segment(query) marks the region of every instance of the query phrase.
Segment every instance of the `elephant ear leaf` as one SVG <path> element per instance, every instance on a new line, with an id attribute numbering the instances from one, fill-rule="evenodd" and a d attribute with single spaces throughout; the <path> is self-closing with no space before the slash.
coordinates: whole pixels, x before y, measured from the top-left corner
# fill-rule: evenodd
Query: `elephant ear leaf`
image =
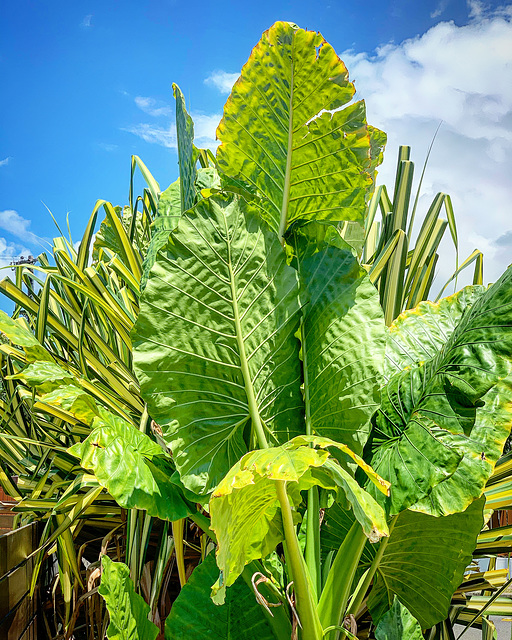
<path id="1" fill-rule="evenodd" d="M 146 510 L 149 515 L 172 521 L 183 518 L 194 512 L 195 507 L 185 499 L 179 487 L 171 481 L 173 470 L 163 455 L 161 447 L 146 435 L 124 420 L 99 407 L 99 414 L 92 423 L 93 430 L 87 438 L 69 448 L 68 452 L 80 459 L 82 467 L 93 472 L 98 481 L 123 508 L 136 508 Z"/>
<path id="2" fill-rule="evenodd" d="M 98 590 L 99 594 L 103 597 L 106 603 L 110 618 L 110 623 L 107 629 L 107 639 L 112 640 L 155 640 L 159 633 L 158 627 L 148 619 L 150 608 L 141 596 L 135 592 L 134 585 L 129 575 L 129 568 L 121 562 L 114 562 L 105 554 L 102 558 L 102 570 L 101 583 Z"/>
<path id="3" fill-rule="evenodd" d="M 378 624 L 383 620 L 397 598 L 418 621 L 422 628 L 430 628 L 447 617 L 453 594 L 462 582 L 465 571 L 471 560 L 477 537 L 483 525 L 483 507 L 485 502 L 483 498 L 474 502 L 463 512 L 440 518 L 406 510 L 399 515 L 394 526 L 390 527 L 390 536 L 378 568 L 377 578 L 368 600 L 368 606 L 374 622 Z"/>
<path id="4" fill-rule="evenodd" d="M 379 160 L 383 137 L 367 127 L 364 102 L 357 102 L 342 109 L 353 97 L 356 88 L 349 81 L 346 67 L 320 33 L 303 30 L 288 22 L 276 22 L 261 38 L 244 67 L 225 106 L 223 118 L 217 130 L 217 137 L 222 142 L 217 152 L 217 162 L 220 170 L 255 187 L 262 197 L 260 214 L 281 238 L 292 222 L 299 220 L 363 220 L 367 192 L 372 186 L 371 174 Z"/>
<path id="5" fill-rule="evenodd" d="M 22 348 L 24 353 L 19 353 L 27 362 L 31 363 L 39 360 L 53 363 L 54 359 L 50 354 L 39 342 L 31 331 L 22 323 L 24 322 L 20 319 L 15 320 L 8 316 L 5 312 L 0 310 L 0 334 L 3 334 L 14 346 Z"/>
<path id="6" fill-rule="evenodd" d="M 231 637 L 241 640 L 275 640 L 275 636 L 262 614 L 262 608 L 255 598 L 254 593 L 241 577 L 226 594 L 226 603 L 222 606 L 215 605 L 210 598 L 210 586 L 216 579 L 218 575 L 214 554 L 210 553 L 202 563 L 195 568 L 190 578 L 181 590 L 173 605 L 165 624 L 165 640 L 208 640 L 212 638 L 226 638 L 226 630 L 231 629 Z M 290 627 L 288 637 L 292 634 Z"/>
<path id="7" fill-rule="evenodd" d="M 301 327 L 301 351 L 304 369 L 304 393 L 309 431 L 345 443 L 356 453 L 361 454 L 370 430 L 370 418 L 379 405 L 385 344 L 387 331 L 378 293 L 365 270 L 360 267 L 350 248 L 341 238 L 335 226 L 312 222 L 304 225 L 293 234 L 289 241 L 294 248 L 294 259 L 302 285 L 304 300 L 304 317 Z"/>
<path id="8" fill-rule="evenodd" d="M 254 212 L 254 207 L 237 196 L 217 194 L 197 203 L 193 209 L 184 213 L 176 230 L 159 253 L 142 296 L 140 312 L 133 334 L 135 368 L 150 415 L 161 427 L 164 439 L 172 448 L 175 464 L 186 487 L 196 493 L 210 493 L 233 464 L 255 443 L 259 429 L 274 443 L 285 442 L 302 431 L 304 408 L 301 391 L 301 373 L 297 333 L 300 313 L 299 286 L 296 271 L 286 263 L 286 256 L 276 236 Z"/>
<path id="9" fill-rule="evenodd" d="M 232 468 L 215 490 L 210 501 L 211 527 L 216 534 L 218 542 L 217 563 L 221 571 L 221 576 L 212 591 L 215 602 L 224 602 L 225 588 L 231 586 L 249 562 L 269 555 L 284 538 L 280 504 L 276 489 L 276 481 L 285 482 L 291 506 L 297 507 L 302 499 L 300 492 L 315 485 L 338 493 L 338 499 L 351 508 L 368 538 L 374 543 L 389 533 L 384 511 L 366 490 L 361 488 L 352 475 L 333 459 L 325 448 L 338 446 L 343 448 L 378 487 L 380 491 L 387 493 L 388 488 L 367 464 L 343 445 L 321 438 L 303 436 L 292 440 L 283 446 L 249 452 Z M 295 519 L 300 520 L 299 514 L 294 512 Z"/>
<path id="10" fill-rule="evenodd" d="M 418 622 L 404 606 L 400 602 L 396 596 L 391 608 L 380 621 L 375 630 L 375 636 L 376 640 L 423 640 L 424 637 L 420 626 Z"/>
<path id="11" fill-rule="evenodd" d="M 415 315 L 429 313 L 438 333 L 429 343 L 425 336 L 420 336 L 427 358 L 409 366 L 392 376 L 382 390 L 382 405 L 375 416 L 371 442 L 372 465 L 378 473 L 392 484 L 390 510 L 393 515 L 409 507 L 438 516 L 462 511 L 481 493 L 499 455 L 511 425 L 510 407 L 506 400 L 510 390 L 510 374 L 512 355 L 512 270 L 510 267 L 498 281 L 480 294 L 473 290 L 452 298 L 455 320 L 451 333 L 443 343 L 440 337 L 449 326 L 449 300 L 436 308 L 423 305 Z M 392 335 L 408 332 L 410 336 L 416 318 L 413 312 L 398 322 Z M 389 353 L 398 361 L 405 349 L 406 339 L 402 338 L 400 346 L 395 345 Z M 499 420 L 491 419 L 486 409 L 499 411 Z M 465 309 L 460 310 L 465 295 L 468 302 Z"/>
<path id="12" fill-rule="evenodd" d="M 198 153 L 193 144 L 194 136 L 194 127 L 192 119 L 186 110 L 185 101 L 183 94 L 177 84 L 173 84 L 173 90 L 176 103 L 176 127 L 177 141 L 180 175 L 180 180 L 181 208 L 182 212 L 188 210 L 194 205 L 195 198 L 196 164 Z"/>

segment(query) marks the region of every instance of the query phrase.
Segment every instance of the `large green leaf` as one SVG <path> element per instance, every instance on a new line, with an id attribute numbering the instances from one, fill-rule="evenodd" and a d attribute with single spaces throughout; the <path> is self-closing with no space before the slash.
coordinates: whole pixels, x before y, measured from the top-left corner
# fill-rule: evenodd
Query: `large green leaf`
<path id="1" fill-rule="evenodd" d="M 255 425 L 251 419 L 256 413 L 260 415 L 269 438 L 275 442 L 286 441 L 303 430 L 303 408 L 298 340 L 294 337 L 299 325 L 299 286 L 295 270 L 286 264 L 286 257 L 276 237 L 254 213 L 253 207 L 239 198 L 217 195 L 200 202 L 181 218 L 177 231 L 171 234 L 168 244 L 159 253 L 141 300 L 141 310 L 133 332 L 135 369 L 141 384 L 141 393 L 148 404 L 149 413 L 162 429 L 164 439 L 171 445 L 175 462 L 185 485 L 197 494 L 215 487 L 228 470 L 255 442 Z"/>
<path id="2" fill-rule="evenodd" d="M 99 416 L 95 418 L 92 424 L 93 430 L 87 438 L 69 448 L 68 452 L 80 459 L 83 468 L 93 471 L 98 481 L 123 508 L 136 508 L 146 510 L 149 515 L 173 521 L 183 518 L 195 511 L 194 507 L 185 500 L 178 486 L 171 481 L 171 476 L 174 470 L 164 456 L 161 447 L 146 435 L 121 418 L 99 408 Z"/>
<path id="3" fill-rule="evenodd" d="M 32 362 L 39 360 L 52 362 L 53 358 L 43 346 L 38 341 L 34 335 L 23 325 L 23 321 L 20 319 L 15 320 L 9 317 L 5 312 L 0 310 L 0 333 L 4 335 L 13 345 L 21 347 L 23 350 L 27 361 Z"/>
<path id="4" fill-rule="evenodd" d="M 29 386 L 37 388 L 39 392 L 48 392 L 59 386 L 68 385 L 73 382 L 73 375 L 54 362 L 44 360 L 40 360 L 30 364 L 19 373 L 8 377 L 8 379 L 19 379 Z"/>
<path id="5" fill-rule="evenodd" d="M 221 571 L 221 577 L 212 590 L 215 598 L 222 601 L 225 587 L 232 585 L 245 566 L 252 560 L 267 557 L 284 538 L 280 505 L 276 489 L 276 481 L 285 482 L 290 502 L 296 508 L 302 500 L 300 492 L 313 486 L 318 486 L 338 492 L 340 499 L 352 508 L 366 535 L 375 542 L 388 533 L 384 511 L 370 495 L 358 485 L 352 476 L 324 451 L 319 451 L 301 442 L 308 442 L 308 438 L 301 437 L 282 446 L 248 453 L 232 468 L 213 493 L 210 503 L 211 527 L 216 534 L 218 544 L 217 563 Z M 361 466 L 378 485 L 379 481 L 363 461 L 359 459 Z M 318 441 L 319 446 L 336 446 L 336 443 Z M 315 445 L 315 439 L 311 437 L 309 444 Z M 299 519 L 298 512 L 293 513 Z"/>
<path id="6" fill-rule="evenodd" d="M 411 614 L 400 602 L 396 596 L 391 608 L 383 617 L 377 626 L 375 632 L 375 636 L 376 640 L 423 640 L 424 637 L 420 626 L 418 622 Z"/>
<path id="7" fill-rule="evenodd" d="M 374 168 L 370 155 L 380 156 L 377 148 L 384 141 L 366 126 L 364 102 L 358 102 L 343 109 L 329 112 L 349 103 L 355 91 L 353 84 L 349 82 L 347 68 L 319 33 L 300 29 L 289 22 L 276 22 L 262 37 L 244 67 L 225 106 L 223 118 L 217 130 L 217 137 L 222 142 L 217 152 L 218 167 L 227 174 L 241 179 L 257 188 L 262 195 L 261 214 L 279 235 L 295 220 L 363 220 L 366 194 L 372 183 L 370 175 Z"/>
<path id="8" fill-rule="evenodd" d="M 475 423 L 471 431 L 471 440 L 482 443 L 482 451 L 486 453 L 483 460 L 481 455 L 476 457 L 469 452 L 465 453 L 454 474 L 450 476 L 432 488 L 427 497 L 420 500 L 409 508 L 428 512 L 432 503 L 438 511 L 446 512 L 463 511 L 469 503 L 480 496 L 482 491 L 482 475 L 489 476 L 489 465 L 493 468 L 501 453 L 512 426 L 512 376 L 508 375 L 506 379 L 501 380 L 484 395 L 482 400 L 485 404 L 476 410 Z M 443 299 L 438 303 L 423 302 L 415 309 L 401 314 L 389 329 L 389 337 L 386 349 L 386 373 L 388 377 L 397 371 L 421 361 L 435 356 L 451 336 L 462 316 L 485 293 L 486 288 L 482 286 L 468 286 L 457 293 Z"/>
<path id="9" fill-rule="evenodd" d="M 98 591 L 105 600 L 110 617 L 110 623 L 107 629 L 107 636 L 109 640 L 155 640 L 159 633 L 158 627 L 148 619 L 150 608 L 141 596 L 135 592 L 133 582 L 129 576 L 129 568 L 121 562 L 114 562 L 105 554 L 102 558 L 102 571 L 101 582 Z"/>
<path id="10" fill-rule="evenodd" d="M 421 302 L 416 308 L 406 311 L 399 315 L 389 328 L 386 349 L 385 376 L 388 379 L 405 368 L 414 366 L 418 362 L 431 359 L 436 356 L 455 330 L 464 312 L 470 308 L 481 296 L 485 292 L 486 288 L 482 286 L 468 286 L 458 292 L 435 303 L 429 302 Z"/>
<path id="11" fill-rule="evenodd" d="M 166 640 L 232 640 L 274 640 L 275 636 L 265 619 L 262 607 L 256 600 L 255 595 L 240 577 L 227 593 L 225 605 L 221 606 L 214 605 L 210 597 L 210 586 L 218 576 L 218 569 L 212 552 L 194 571 L 175 601 L 165 624 L 165 636 Z"/>
<path id="12" fill-rule="evenodd" d="M 399 515 L 389 539 L 378 569 L 378 577 L 369 598 L 368 605 L 374 621 L 378 623 L 392 605 L 395 595 L 419 622 L 422 628 L 429 628 L 447 617 L 452 595 L 461 583 L 466 568 L 470 562 L 478 534 L 483 524 L 483 508 L 485 500 L 481 499 L 472 503 L 464 512 L 442 517 L 436 517 L 406 510 Z"/>
<path id="13" fill-rule="evenodd" d="M 158 252 L 167 242 L 170 232 L 177 227 L 181 214 L 181 193 L 180 180 L 179 178 L 163 192 L 159 195 L 157 213 L 150 227 L 151 236 L 144 259 L 141 282 L 141 291 L 145 287 L 150 270 L 154 263 Z"/>
<path id="14" fill-rule="evenodd" d="M 150 270 L 156 259 L 159 250 L 166 245 L 171 231 L 176 230 L 182 211 L 181 179 L 179 178 L 159 195 L 157 213 L 151 225 L 151 238 L 144 258 L 141 290 L 145 287 Z M 220 187 L 220 179 L 216 170 L 212 168 L 202 168 L 193 172 L 195 176 L 195 197 L 199 198 L 203 189 L 216 189 Z M 190 203 L 190 195 L 188 195 L 187 203 Z"/>
<path id="15" fill-rule="evenodd" d="M 412 505 L 426 513 L 441 515 L 460 511 L 481 494 L 500 453 L 510 425 L 510 416 L 505 424 L 477 412 L 487 399 L 491 409 L 497 407 L 502 414 L 508 412 L 510 363 L 512 356 L 512 269 L 508 269 L 497 282 L 475 299 L 476 292 L 468 292 L 467 298 L 474 301 L 461 316 L 450 336 L 443 344 L 436 344 L 435 355 L 424 361 L 420 361 L 393 375 L 382 391 L 382 405 L 375 417 L 372 438 L 372 467 L 392 484 L 390 510 L 393 515 Z M 392 358 L 407 350 L 406 339 L 397 345 L 397 336 L 401 325 L 403 333 L 415 324 L 415 314 L 408 314 L 395 332 Z M 448 318 L 437 324 L 433 311 L 431 319 L 440 334 L 450 325 Z M 428 348 L 427 338 L 418 331 L 423 347 Z M 462 303 L 462 295 L 453 299 L 456 307 Z M 435 308 L 424 304 L 419 313 Z M 432 489 L 438 486 L 440 490 L 430 496 Z"/>
<path id="16" fill-rule="evenodd" d="M 56 389 L 46 394 L 41 397 L 42 402 L 54 406 L 59 407 L 70 413 L 79 420 L 91 426 L 95 417 L 99 416 L 99 410 L 94 398 L 81 388 L 73 385 L 60 386 Z"/>
<path id="17" fill-rule="evenodd" d="M 334 226 L 311 223 L 298 230 L 290 241 L 294 246 L 297 267 L 304 290 L 304 319 L 301 328 L 302 356 L 304 364 L 304 389 L 307 419 L 310 431 L 346 444 L 356 453 L 361 453 L 368 437 L 371 417 L 379 405 L 379 389 L 381 382 L 387 331 L 378 295 L 367 274 L 359 265 L 348 246 L 340 237 Z"/>

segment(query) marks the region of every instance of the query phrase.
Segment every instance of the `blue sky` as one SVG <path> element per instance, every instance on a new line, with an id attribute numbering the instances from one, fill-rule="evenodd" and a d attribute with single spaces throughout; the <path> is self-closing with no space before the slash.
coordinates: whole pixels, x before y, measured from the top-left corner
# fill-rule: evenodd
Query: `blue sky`
<path id="1" fill-rule="evenodd" d="M 119 205 L 126 204 L 131 153 L 140 155 L 164 189 L 177 175 L 177 156 L 174 148 L 172 82 L 179 83 L 195 121 L 199 144 L 214 145 L 214 133 L 230 85 L 264 30 L 277 20 L 290 20 L 305 28 L 319 30 L 345 61 L 360 95 L 367 100 L 369 122 L 389 132 L 387 159 L 378 180 L 391 185 L 398 144 L 411 144 L 414 158 L 419 166 L 438 123 L 443 120 L 424 184 L 424 196 L 419 206 L 426 207 L 439 189 L 452 194 L 461 232 L 461 255 L 477 247 L 486 254 L 486 280 L 494 280 L 512 260 L 512 4 L 471 0 L 426 0 L 292 2 L 260 0 L 256 2 L 179 2 L 172 0 L 78 2 L 17 0 L 0 7 L 0 74 L 4 91 L 0 111 L 0 267 L 22 253 L 38 254 L 45 239 L 56 234 L 46 205 L 64 228 L 68 211 L 74 241 L 79 239 L 96 199 L 103 198 Z M 452 273 L 453 263 L 440 266 L 439 280 Z"/>

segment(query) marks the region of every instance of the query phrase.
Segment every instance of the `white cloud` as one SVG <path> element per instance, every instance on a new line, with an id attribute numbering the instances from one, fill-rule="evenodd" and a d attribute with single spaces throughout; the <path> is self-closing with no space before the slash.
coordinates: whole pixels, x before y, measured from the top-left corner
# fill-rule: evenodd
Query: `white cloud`
<path id="1" fill-rule="evenodd" d="M 2 166 L 6 166 L 10 161 L 11 158 L 9 157 L 7 157 L 1 160 L 0 161 L 0 167 Z"/>
<path id="2" fill-rule="evenodd" d="M 93 14 L 87 14 L 83 19 L 81 23 L 81 27 L 85 28 L 89 28 L 92 26 L 92 22 Z"/>
<path id="3" fill-rule="evenodd" d="M 480 0 L 467 0 L 467 4 L 469 12 L 469 18 L 481 18 L 486 11 L 486 7 L 485 3 Z"/>
<path id="4" fill-rule="evenodd" d="M 349 51 L 341 55 L 356 83 L 359 97 L 365 97 L 369 122 L 388 132 L 388 144 L 378 181 L 392 187 L 396 166 L 397 147 L 402 143 L 411 146 L 418 176 L 430 142 L 439 122 L 443 122 L 434 146 L 423 185 L 420 206 L 424 212 L 438 190 L 452 195 L 459 231 L 461 256 L 465 257 L 476 247 L 484 250 L 484 276 L 487 281 L 494 281 L 508 265 L 504 249 L 495 243 L 512 227 L 510 208 L 512 197 L 512 48 L 511 6 L 504 6 L 491 13 L 483 3 L 474 1 L 467 2 L 472 18 L 468 25 L 460 27 L 451 22 L 441 22 L 424 34 L 397 45 L 390 44 L 380 47 L 374 55 Z M 448 278 L 453 265 L 440 259 L 439 281 Z"/>
<path id="5" fill-rule="evenodd" d="M 430 18 L 434 19 L 438 17 L 443 14 L 447 6 L 447 1 L 449 0 L 440 0 L 437 5 L 435 9 L 430 13 Z"/>
<path id="6" fill-rule="evenodd" d="M 176 132 L 174 124 L 167 128 L 160 127 L 150 124 L 143 123 L 124 128 L 123 130 L 133 134 L 141 138 L 146 142 L 151 143 L 170 148 L 176 148 Z"/>
<path id="7" fill-rule="evenodd" d="M 146 123 L 140 123 L 122 129 L 137 136 L 146 142 L 170 148 L 177 148 L 177 143 L 176 128 L 174 122 L 165 127 Z M 191 116 L 194 122 L 195 144 L 200 148 L 209 148 L 214 150 L 218 145 L 215 133 L 221 118 L 221 114 L 208 114 L 191 112 Z M 168 111 L 164 111 L 164 107 L 158 106 L 159 102 L 151 98 L 136 97 L 135 100 L 137 106 L 150 115 L 170 115 L 170 107 L 165 107 Z"/>
<path id="8" fill-rule="evenodd" d="M 170 106 L 163 103 L 151 97 L 146 97 L 138 96 L 135 98 L 135 102 L 138 108 L 149 115 L 155 117 L 166 116 L 170 116 L 172 111 Z"/>
<path id="9" fill-rule="evenodd" d="M 237 73 L 230 73 L 220 70 L 216 71 L 212 72 L 212 74 L 204 80 L 205 84 L 206 84 L 215 88 L 222 94 L 230 94 L 232 87 L 241 74 Z"/>
<path id="10" fill-rule="evenodd" d="M 38 236 L 29 230 L 31 221 L 26 219 L 21 216 L 14 210 L 4 210 L 0 212 L 0 228 L 27 243 L 33 245 L 38 245 L 40 246 L 43 239 Z"/>

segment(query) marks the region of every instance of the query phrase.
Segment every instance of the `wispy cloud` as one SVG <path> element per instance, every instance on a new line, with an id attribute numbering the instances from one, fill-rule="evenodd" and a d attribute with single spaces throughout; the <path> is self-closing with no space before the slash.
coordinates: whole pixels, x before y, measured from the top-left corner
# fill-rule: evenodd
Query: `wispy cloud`
<path id="1" fill-rule="evenodd" d="M 107 143 L 103 142 L 98 142 L 98 147 L 103 150 L 110 153 L 118 149 L 118 145 L 116 144 Z"/>
<path id="2" fill-rule="evenodd" d="M 146 122 L 129 126 L 121 129 L 137 136 L 148 143 L 155 144 L 169 148 L 177 148 L 176 126 L 171 122 L 166 126 L 158 125 Z M 221 118 L 221 114 L 206 114 L 192 111 L 191 116 L 194 122 L 195 143 L 198 147 L 214 149 L 218 146 L 215 133 Z M 140 96 L 135 98 L 136 105 L 147 114 L 153 116 L 169 117 L 172 109 L 153 98 Z"/>
<path id="3" fill-rule="evenodd" d="M 447 0 L 440 0 L 433 11 L 430 14 L 430 16 L 433 20 L 443 14 L 446 9 L 447 5 Z"/>
<path id="4" fill-rule="evenodd" d="M 229 94 L 234 84 L 239 77 L 240 73 L 229 73 L 225 71 L 221 70 L 216 70 L 209 76 L 204 80 L 205 84 L 206 84 L 215 88 L 222 94 Z"/>
<path id="5" fill-rule="evenodd" d="M 5 166 L 10 163 L 11 157 L 7 157 L 2 160 L 0 160 L 0 166 Z"/>
<path id="6" fill-rule="evenodd" d="M 467 4 L 469 18 L 478 21 L 484 18 L 508 17 L 512 17 L 512 4 L 506 4 L 495 7 L 493 7 L 488 3 L 481 0 L 467 0 L 466 4 Z"/>
<path id="7" fill-rule="evenodd" d="M 512 228 L 509 205 L 512 200 L 510 169 L 512 163 L 512 21 L 506 6 L 492 12 L 481 2 L 474 0 L 467 5 L 473 19 L 467 26 L 458 27 L 452 22 L 441 22 L 424 34 L 397 45 L 387 44 L 378 49 L 376 54 L 345 52 L 342 56 L 358 89 L 358 95 L 366 100 L 369 122 L 389 133 L 385 161 L 379 173 L 378 183 L 392 185 L 396 166 L 396 153 L 400 143 L 412 146 L 413 159 L 420 167 L 433 134 L 439 123 L 443 123 L 435 143 L 422 189 L 424 195 L 419 206 L 426 207 L 438 191 L 451 193 L 459 228 L 461 254 L 465 257 L 476 247 L 485 250 L 485 279 L 493 282 L 508 265 L 510 258 L 505 256 L 502 237 Z M 448 278 L 453 266 L 440 261 L 439 280 Z"/>
<path id="8" fill-rule="evenodd" d="M 176 132 L 174 124 L 167 128 L 160 127 L 152 124 L 142 123 L 139 124 L 123 128 L 123 130 L 138 136 L 146 142 L 170 148 L 176 148 L 177 144 L 176 139 Z"/>
<path id="9" fill-rule="evenodd" d="M 43 239 L 32 232 L 30 230 L 31 221 L 22 217 L 17 211 L 8 209 L 6 210 L 0 211 L 0 229 L 1 229 L 29 244 L 41 246 Z"/>
<path id="10" fill-rule="evenodd" d="M 93 14 L 87 14 L 83 19 L 80 26 L 84 28 L 89 28 L 92 26 L 92 22 Z"/>
<path id="11" fill-rule="evenodd" d="M 147 114 L 154 117 L 170 116 L 172 112 L 171 107 L 162 102 L 151 97 L 147 97 L 137 96 L 135 99 L 135 103 L 137 107 Z"/>

